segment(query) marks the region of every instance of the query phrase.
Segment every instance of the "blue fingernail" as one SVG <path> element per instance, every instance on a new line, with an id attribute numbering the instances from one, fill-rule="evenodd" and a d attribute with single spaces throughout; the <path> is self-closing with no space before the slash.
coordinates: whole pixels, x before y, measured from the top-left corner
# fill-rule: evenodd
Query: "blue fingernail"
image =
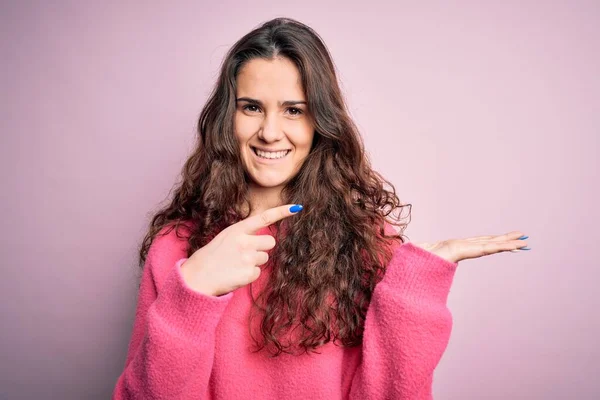
<path id="1" fill-rule="evenodd" d="M 295 213 L 296 213 L 302 210 L 304 206 L 297 204 L 289 208 L 290 212 Z"/>
<path id="2" fill-rule="evenodd" d="M 519 250 L 531 250 L 531 248 L 527 247 L 521 247 L 523 248 L 519 248 Z"/>
<path id="3" fill-rule="evenodd" d="M 529 238 L 529 236 L 521 236 L 521 237 L 516 240 L 525 240 Z"/>

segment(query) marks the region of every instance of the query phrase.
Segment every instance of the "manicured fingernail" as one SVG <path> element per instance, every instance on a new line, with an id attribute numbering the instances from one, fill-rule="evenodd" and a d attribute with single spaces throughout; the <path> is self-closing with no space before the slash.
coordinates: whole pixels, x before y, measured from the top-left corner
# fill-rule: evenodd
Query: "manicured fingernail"
<path id="1" fill-rule="evenodd" d="M 531 248 L 527 247 L 521 247 L 523 248 L 519 248 L 519 250 L 531 250 Z"/>
<path id="2" fill-rule="evenodd" d="M 302 210 L 304 206 L 297 204 L 289 208 L 290 212 L 295 213 L 296 213 Z"/>
<path id="3" fill-rule="evenodd" d="M 529 238 L 529 236 L 521 236 L 521 237 L 516 240 L 525 240 Z"/>

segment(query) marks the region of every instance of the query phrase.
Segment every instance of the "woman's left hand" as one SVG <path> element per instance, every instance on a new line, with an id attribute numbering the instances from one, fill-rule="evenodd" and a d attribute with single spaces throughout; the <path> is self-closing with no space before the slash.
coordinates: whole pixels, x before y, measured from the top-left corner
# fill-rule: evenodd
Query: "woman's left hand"
<path id="1" fill-rule="evenodd" d="M 527 246 L 526 240 L 529 236 L 524 236 L 520 231 L 514 231 L 503 235 L 493 236 L 482 236 L 463 239 L 452 239 L 434 243 L 416 243 L 414 244 L 451 262 L 456 263 L 462 260 L 476 258 L 508 251 L 515 252 L 523 250 L 530 250 Z"/>

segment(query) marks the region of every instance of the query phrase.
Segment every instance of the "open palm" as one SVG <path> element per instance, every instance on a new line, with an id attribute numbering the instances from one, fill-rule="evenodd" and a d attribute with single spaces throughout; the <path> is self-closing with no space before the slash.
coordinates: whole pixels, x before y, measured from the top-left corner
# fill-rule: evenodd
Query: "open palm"
<path id="1" fill-rule="evenodd" d="M 476 258 L 508 251 L 515 252 L 523 250 L 530 250 L 527 246 L 526 240 L 529 236 L 524 236 L 520 231 L 514 231 L 506 234 L 493 236 L 481 236 L 462 239 L 453 239 L 432 243 L 414 243 L 418 246 L 443 258 L 451 262 L 456 263 L 462 260 Z"/>

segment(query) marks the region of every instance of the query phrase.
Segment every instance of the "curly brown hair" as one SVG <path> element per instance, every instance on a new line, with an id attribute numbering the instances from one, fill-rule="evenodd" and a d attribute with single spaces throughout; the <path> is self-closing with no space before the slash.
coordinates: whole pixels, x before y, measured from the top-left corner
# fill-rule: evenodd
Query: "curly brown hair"
<path id="1" fill-rule="evenodd" d="M 403 232 L 410 221 L 410 204 L 401 205 L 393 185 L 372 169 L 359 132 L 349 115 L 337 78 L 333 61 L 323 41 L 313 29 L 293 19 L 277 18 L 263 24 L 243 37 L 230 49 L 221 66 L 220 77 L 199 117 L 197 146 L 183 167 L 181 178 L 172 191 L 172 200 L 153 217 L 140 250 L 140 265 L 142 269 L 153 240 L 162 231 L 169 232 L 174 228 L 179 237 L 187 239 L 189 256 L 205 245 L 223 229 L 249 216 L 252 211 L 248 196 L 249 178 L 243 168 L 238 142 L 234 134 L 234 122 L 237 74 L 245 63 L 256 58 L 286 57 L 294 63 L 300 72 L 310 114 L 314 120 L 315 132 L 312 148 L 297 175 L 290 180 L 282 192 L 283 204 L 303 204 L 306 208 L 290 222 L 288 218 L 275 224 L 277 245 L 270 253 L 270 272 L 267 285 L 254 300 L 253 316 L 261 316 L 260 337 L 254 337 L 258 350 L 266 348 L 275 356 L 283 352 L 312 351 L 330 341 L 347 347 L 361 344 L 367 308 L 376 285 L 384 275 L 386 265 L 391 258 L 391 244 L 405 242 Z M 299 333 L 295 343 L 283 339 L 293 331 Z M 399 228 L 392 234 L 385 229 L 386 221 Z M 403 207 L 408 207 L 407 222 L 402 222 Z M 183 237 L 179 231 L 181 225 L 190 228 Z"/>

